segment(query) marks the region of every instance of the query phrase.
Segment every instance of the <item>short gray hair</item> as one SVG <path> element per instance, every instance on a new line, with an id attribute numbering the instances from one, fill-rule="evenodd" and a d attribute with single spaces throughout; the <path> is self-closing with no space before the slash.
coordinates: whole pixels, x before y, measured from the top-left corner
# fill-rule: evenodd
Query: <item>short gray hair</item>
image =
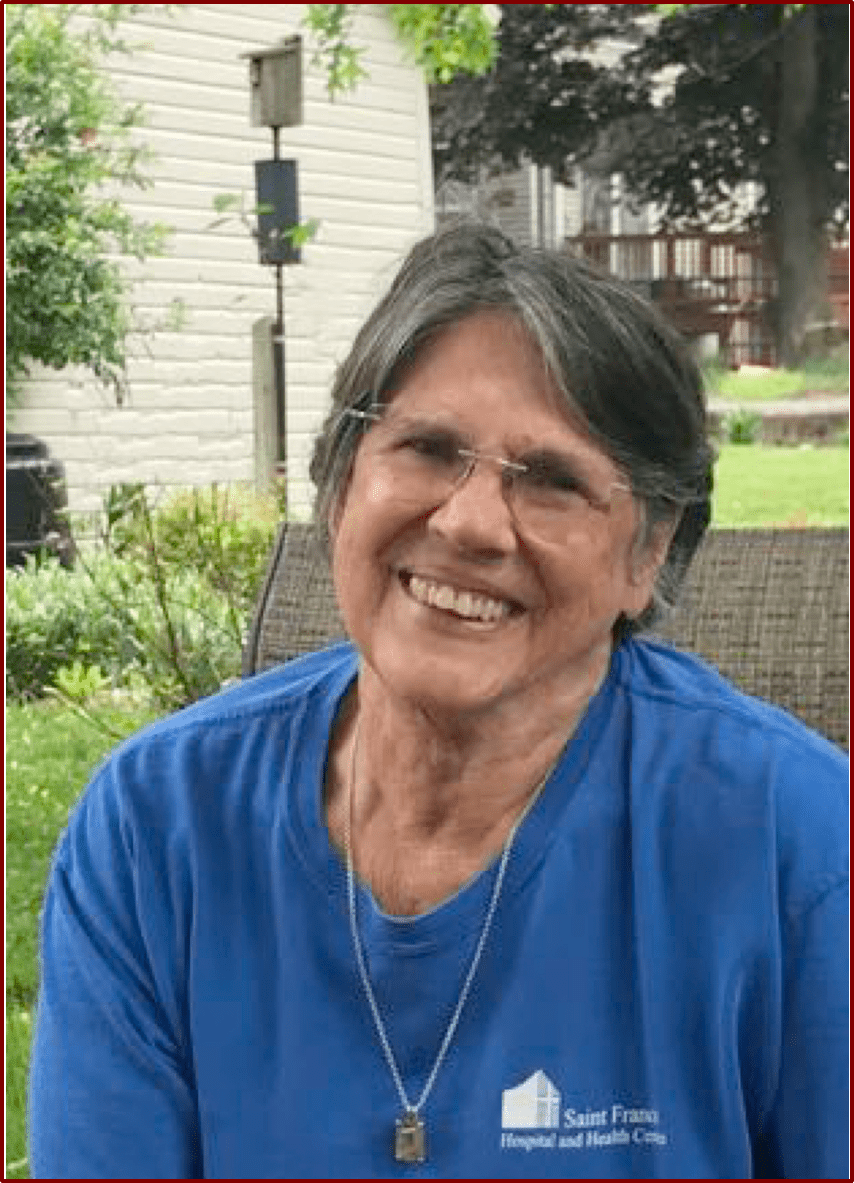
<path id="1" fill-rule="evenodd" d="M 653 624 L 673 602 L 710 519 L 714 454 L 708 439 L 702 375 L 684 340 L 656 309 L 625 282 L 599 272 L 564 251 L 519 246 L 493 226 L 462 221 L 438 230 L 412 247 L 390 287 L 361 328 L 333 383 L 331 409 L 315 443 L 310 472 L 316 487 L 315 523 L 324 532 L 332 509 L 345 490 L 361 434 L 359 420 L 343 412 L 388 401 L 422 346 L 442 329 L 481 309 L 499 309 L 517 317 L 539 349 L 552 380 L 572 413 L 629 478 L 633 493 L 643 508 L 647 540 L 657 522 L 674 522 L 675 528 L 649 607 L 636 620 L 620 619 L 615 627 L 615 639 Z"/>

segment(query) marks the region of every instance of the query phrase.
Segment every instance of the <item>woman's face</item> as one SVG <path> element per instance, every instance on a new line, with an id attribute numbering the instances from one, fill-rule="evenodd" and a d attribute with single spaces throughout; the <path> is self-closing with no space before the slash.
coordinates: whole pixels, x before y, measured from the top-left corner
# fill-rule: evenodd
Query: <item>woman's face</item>
<path id="1" fill-rule="evenodd" d="M 532 706 L 589 686 L 608 662 L 613 624 L 621 612 L 634 617 L 648 604 L 660 554 L 638 553 L 639 508 L 626 488 L 627 480 L 604 451 L 569 420 L 538 355 L 518 322 L 509 313 L 479 311 L 441 332 L 421 352 L 399 386 L 382 421 L 368 428 L 357 453 L 349 483 L 331 522 L 334 581 L 344 622 L 364 661 L 392 695 L 434 711 L 483 712 L 511 701 Z M 550 466 L 580 479 L 587 495 L 562 492 L 567 512 L 545 521 L 516 493 L 505 499 L 508 468 L 489 460 L 478 461 L 465 480 L 436 499 L 431 456 L 437 431 L 440 450 L 447 450 L 446 438 L 489 456 L 524 462 L 546 454 Z"/>

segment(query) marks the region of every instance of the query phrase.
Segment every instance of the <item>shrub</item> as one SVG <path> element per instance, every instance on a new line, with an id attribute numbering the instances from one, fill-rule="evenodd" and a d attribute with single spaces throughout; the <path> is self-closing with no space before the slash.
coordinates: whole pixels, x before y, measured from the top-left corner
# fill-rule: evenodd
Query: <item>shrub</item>
<path id="1" fill-rule="evenodd" d="M 7 573 L 7 695 L 16 698 L 41 696 L 49 686 L 63 686 L 62 672 L 77 663 L 88 670 L 101 671 L 115 689 L 143 680 L 155 702 L 169 710 L 215 691 L 223 682 L 239 673 L 242 636 L 225 597 L 215 592 L 196 570 L 172 570 L 165 576 L 165 602 L 153 580 L 145 578 L 135 562 L 100 552 L 68 572 L 53 557 Z"/>
<path id="2" fill-rule="evenodd" d="M 757 441 L 762 427 L 762 417 L 758 413 L 740 408 L 725 416 L 723 423 L 725 437 L 729 443 L 738 444 L 751 444 Z"/>
<path id="3" fill-rule="evenodd" d="M 52 683 L 59 669 L 70 660 L 84 657 L 86 645 L 92 641 L 95 624 L 87 607 L 85 594 L 88 590 L 76 571 L 64 571 L 56 558 L 47 557 L 39 561 L 29 556 L 25 567 L 6 569 L 6 696 L 17 697 L 41 694 L 46 686 Z"/>
<path id="4" fill-rule="evenodd" d="M 29 560 L 25 568 L 7 571 L 7 695 L 16 698 L 43 695 L 50 687 L 100 686 L 106 679 L 114 689 L 146 687 L 152 699 L 163 709 L 174 709 L 216 691 L 225 681 L 238 675 L 245 628 L 263 575 L 278 519 L 272 501 L 214 490 L 179 495 L 152 512 L 141 487 L 126 486 L 111 490 L 106 499 L 102 545 L 88 552 L 81 550 L 74 570 L 63 570 L 55 559 Z"/>
<path id="5" fill-rule="evenodd" d="M 160 562 L 167 566 L 191 565 L 217 590 L 227 597 L 240 614 L 251 609 L 265 569 L 276 527 L 281 516 L 280 504 L 275 496 L 262 497 L 243 486 L 192 489 L 171 494 L 152 510 L 142 484 L 124 484 L 111 487 L 105 498 L 103 540 L 109 551 L 126 557 L 132 556 L 150 567 L 152 563 L 152 545 Z"/>

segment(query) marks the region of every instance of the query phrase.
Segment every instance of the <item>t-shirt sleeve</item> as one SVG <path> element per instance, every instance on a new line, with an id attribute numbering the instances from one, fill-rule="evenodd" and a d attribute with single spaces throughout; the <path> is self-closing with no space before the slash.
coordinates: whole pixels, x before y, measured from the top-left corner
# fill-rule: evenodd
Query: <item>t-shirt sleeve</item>
<path id="1" fill-rule="evenodd" d="M 33 1177 L 67 1178 L 202 1177 L 196 1099 L 189 1052 L 182 1040 L 175 1002 L 161 988 L 176 922 L 159 907 L 164 885 L 150 881 L 158 870 L 147 862 L 138 831 L 124 814 L 108 768 L 92 786 L 74 814 L 55 854 L 42 914 L 42 968 L 30 1072 L 29 1101 L 30 1160 Z"/>
<path id="2" fill-rule="evenodd" d="M 848 885 L 846 880 L 831 887 L 809 907 L 786 919 L 780 1071 L 778 1088 L 757 1158 L 757 1176 L 775 1178 L 848 1178 L 849 1101 L 848 1096 Z"/>

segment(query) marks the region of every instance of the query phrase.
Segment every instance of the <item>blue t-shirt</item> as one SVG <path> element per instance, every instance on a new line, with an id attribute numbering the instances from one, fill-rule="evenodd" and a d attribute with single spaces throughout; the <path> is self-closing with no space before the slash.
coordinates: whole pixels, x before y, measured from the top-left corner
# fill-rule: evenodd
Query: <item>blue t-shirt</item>
<path id="1" fill-rule="evenodd" d="M 516 838 L 489 938 L 457 1030 L 424 1108 L 428 1157 L 421 1166 L 396 1163 L 391 1144 L 400 1106 L 358 974 L 348 922 L 346 876 L 324 824 L 322 790 L 330 733 L 338 705 L 357 673 L 356 652 L 345 644 L 260 675 L 154 725 L 121 746 L 100 769 L 77 807 L 56 852 L 43 912 L 43 971 L 31 1072 L 31 1164 L 37 1177 L 612 1177 L 847 1177 L 847 761 L 840 751 L 781 712 L 735 691 L 706 665 L 656 642 L 632 640 L 618 648 L 604 683 Z M 391 918 L 358 886 L 360 928 L 374 988 L 409 1098 L 419 1098 L 448 1024 L 485 917 L 496 874 L 495 863 L 440 906 L 415 918 Z"/>

